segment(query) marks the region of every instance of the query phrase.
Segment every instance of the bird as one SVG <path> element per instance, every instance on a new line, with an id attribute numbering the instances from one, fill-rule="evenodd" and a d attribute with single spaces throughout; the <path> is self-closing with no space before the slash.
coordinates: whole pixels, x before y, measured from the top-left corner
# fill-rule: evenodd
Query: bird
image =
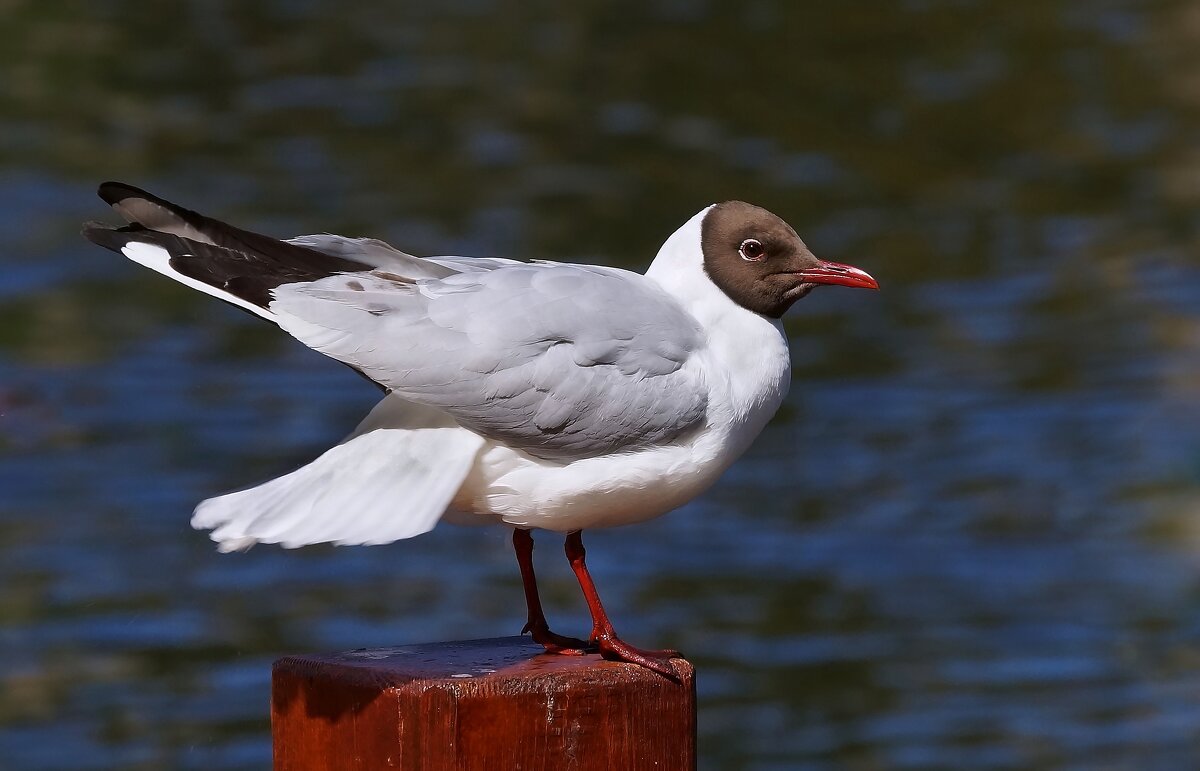
<path id="1" fill-rule="evenodd" d="M 596 265 L 493 257 L 413 256 L 377 239 L 321 234 L 278 239 L 212 219 L 126 183 L 104 182 L 97 193 L 127 224 L 85 223 L 84 237 L 154 271 L 273 323 L 305 345 L 356 370 L 383 390 L 383 398 L 345 439 L 300 469 L 255 486 L 204 500 L 194 510 L 191 525 L 207 531 L 223 553 L 263 543 L 292 548 L 313 544 L 377 545 L 421 535 L 440 522 L 509 525 L 526 601 L 527 621 L 522 631 L 552 654 L 597 654 L 673 676 L 676 651 L 639 649 L 618 637 L 586 565 L 582 530 L 639 523 L 669 512 L 701 494 L 744 452 L 779 408 L 791 384 L 789 347 L 781 318 L 793 304 L 823 284 L 878 290 L 876 279 L 857 267 L 818 259 L 785 220 L 758 206 L 735 200 L 705 206 L 666 239 L 644 273 Z M 564 551 L 589 608 L 593 629 L 583 640 L 551 631 L 540 601 L 533 561 L 533 529 L 565 534 Z"/>

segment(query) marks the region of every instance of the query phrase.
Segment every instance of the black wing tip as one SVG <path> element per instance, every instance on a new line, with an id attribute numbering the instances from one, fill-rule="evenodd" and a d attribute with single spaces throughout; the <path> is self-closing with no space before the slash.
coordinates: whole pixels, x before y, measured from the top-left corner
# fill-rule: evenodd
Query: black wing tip
<path id="1" fill-rule="evenodd" d="M 157 200 L 157 197 L 141 189 L 129 184 L 115 181 L 105 181 L 98 186 L 97 193 L 100 198 L 110 205 L 114 205 L 128 198 L 146 198 L 150 200 Z"/>
<path id="2" fill-rule="evenodd" d="M 86 239 L 95 244 L 118 252 L 127 240 L 115 229 L 98 222 L 88 222 L 83 225 L 81 233 Z"/>
<path id="3" fill-rule="evenodd" d="M 122 248 L 131 241 L 137 240 L 135 234 L 146 229 L 140 227 L 130 226 L 116 228 L 97 222 L 92 221 L 84 223 L 81 233 L 85 238 L 95 244 L 119 253 Z"/>

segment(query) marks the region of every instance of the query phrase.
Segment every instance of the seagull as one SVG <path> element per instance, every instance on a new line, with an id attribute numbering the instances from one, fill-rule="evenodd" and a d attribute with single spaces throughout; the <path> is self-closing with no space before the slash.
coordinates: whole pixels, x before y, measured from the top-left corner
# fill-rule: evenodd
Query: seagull
<path id="1" fill-rule="evenodd" d="M 263 542 L 290 548 L 325 542 L 341 545 L 384 544 L 426 533 L 439 522 L 510 525 L 527 605 L 526 631 L 549 652 L 578 655 L 594 652 L 672 676 L 674 651 L 641 650 L 618 638 L 586 566 L 581 530 L 639 523 L 677 508 L 703 492 L 746 450 L 781 404 L 790 384 L 790 356 L 781 316 L 820 284 L 879 289 L 874 278 L 857 268 L 816 258 L 787 223 L 765 209 L 738 200 L 709 205 L 668 237 L 644 274 L 595 265 L 454 256 L 417 257 L 374 239 L 321 234 L 278 240 L 198 214 L 131 185 L 106 181 L 98 195 L 129 223 L 119 228 L 86 223 L 85 238 L 190 287 L 272 322 L 304 344 L 352 368 L 381 387 L 385 395 L 348 437 L 304 467 L 260 485 L 205 500 L 193 511 L 192 527 L 209 530 L 220 551 L 239 551 Z M 533 563 L 533 528 L 565 534 L 565 553 L 589 607 L 593 625 L 586 641 L 551 632 L 540 602 Z"/>

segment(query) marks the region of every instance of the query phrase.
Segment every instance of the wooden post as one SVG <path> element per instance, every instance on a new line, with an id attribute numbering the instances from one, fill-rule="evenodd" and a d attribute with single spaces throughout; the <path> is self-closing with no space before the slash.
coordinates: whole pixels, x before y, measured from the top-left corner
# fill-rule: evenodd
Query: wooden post
<path id="1" fill-rule="evenodd" d="M 696 766 L 695 684 L 693 667 L 682 659 L 673 660 L 677 682 L 632 664 L 603 661 L 598 655 L 572 656 L 546 654 L 527 638 L 517 637 L 351 651 L 338 654 L 288 657 L 276 662 L 273 669 L 272 712 L 275 771 L 323 771 L 393 769 L 413 771 L 688 771 Z"/>

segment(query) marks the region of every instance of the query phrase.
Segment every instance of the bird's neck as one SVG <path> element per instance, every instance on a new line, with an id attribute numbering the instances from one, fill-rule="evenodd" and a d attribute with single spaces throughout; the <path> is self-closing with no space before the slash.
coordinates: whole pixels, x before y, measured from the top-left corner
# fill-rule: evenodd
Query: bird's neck
<path id="1" fill-rule="evenodd" d="M 705 270 L 701 241 L 701 224 L 710 207 L 694 216 L 667 239 L 645 274 L 680 303 L 710 334 L 729 327 L 736 332 L 752 328 L 765 332 L 780 326 L 778 322 L 764 317 L 740 306 L 716 285 Z"/>
<path id="2" fill-rule="evenodd" d="M 738 307 L 712 281 L 704 270 L 701 243 L 701 226 L 708 207 L 690 219 L 666 240 L 646 272 L 646 276 L 675 298 L 683 306 L 706 328 L 723 320 L 731 308 Z"/>
<path id="3" fill-rule="evenodd" d="M 755 423 L 754 434 L 777 408 L 786 392 L 790 377 L 790 361 L 786 336 L 780 320 L 764 317 L 738 305 L 715 284 L 704 270 L 699 229 L 707 208 L 687 222 L 666 241 L 645 275 L 667 292 L 700 323 L 705 335 L 705 354 L 716 366 L 712 372 L 726 373 L 723 392 L 729 411 L 729 419 L 736 423 Z"/>

